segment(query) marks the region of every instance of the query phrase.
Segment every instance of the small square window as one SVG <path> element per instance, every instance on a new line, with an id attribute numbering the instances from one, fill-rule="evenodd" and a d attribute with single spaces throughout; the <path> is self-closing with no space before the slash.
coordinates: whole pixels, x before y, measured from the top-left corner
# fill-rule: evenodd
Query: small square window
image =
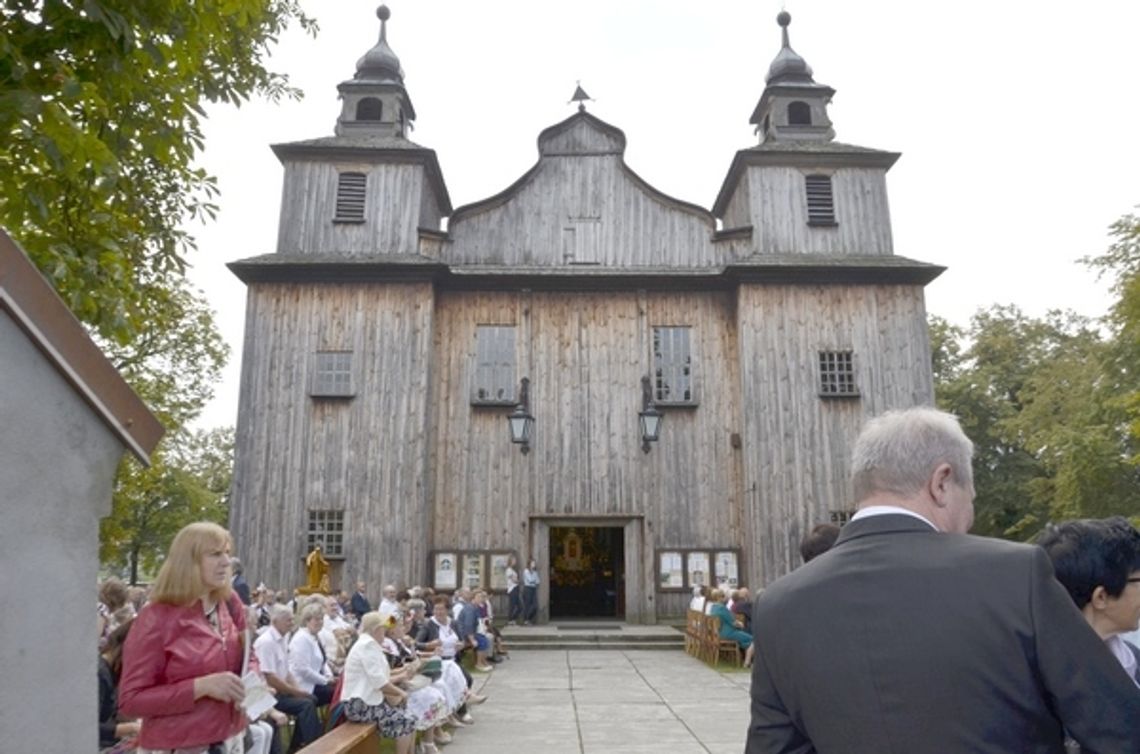
<path id="1" fill-rule="evenodd" d="M 853 351 L 819 351 L 820 383 L 819 392 L 822 397 L 858 397 L 859 392 L 855 379 Z"/>
<path id="2" fill-rule="evenodd" d="M 309 510 L 306 534 L 306 552 L 310 552 L 315 546 L 320 545 L 324 556 L 336 558 L 344 558 L 344 511 L 336 510 Z"/>
<path id="3" fill-rule="evenodd" d="M 833 510 L 829 512 L 830 522 L 837 525 L 842 526 L 849 522 L 854 514 L 854 512 L 849 510 Z"/>
<path id="4" fill-rule="evenodd" d="M 316 353 L 311 393 L 312 397 L 337 398 L 347 398 L 355 396 L 352 377 L 352 351 L 327 351 Z"/>

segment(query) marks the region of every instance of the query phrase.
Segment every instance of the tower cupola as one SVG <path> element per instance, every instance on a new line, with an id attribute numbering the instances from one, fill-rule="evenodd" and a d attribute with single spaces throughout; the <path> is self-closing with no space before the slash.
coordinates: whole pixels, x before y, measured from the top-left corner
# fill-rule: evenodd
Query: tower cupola
<path id="1" fill-rule="evenodd" d="M 415 112 L 404 84 L 404 76 L 399 59 L 388 44 L 386 37 L 386 24 L 391 12 L 385 4 L 377 8 L 377 15 L 381 22 L 379 41 L 358 60 L 354 77 L 341 83 L 338 88 L 342 102 L 342 112 L 336 126 L 336 135 L 341 136 L 357 134 L 361 135 L 406 137 L 415 117 Z"/>
<path id="2" fill-rule="evenodd" d="M 765 89 L 750 119 L 755 126 L 761 143 L 774 140 L 805 141 L 831 141 L 835 135 L 826 109 L 835 92 L 831 87 L 814 82 L 812 68 L 790 45 L 788 29 L 792 17 L 785 11 L 781 11 L 776 18 L 782 32 L 782 48 L 769 66 Z"/>

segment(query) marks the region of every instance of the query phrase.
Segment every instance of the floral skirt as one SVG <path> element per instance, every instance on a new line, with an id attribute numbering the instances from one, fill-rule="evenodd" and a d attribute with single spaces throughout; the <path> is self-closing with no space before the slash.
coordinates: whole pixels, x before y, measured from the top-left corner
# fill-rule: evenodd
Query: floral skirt
<path id="1" fill-rule="evenodd" d="M 384 701 L 374 706 L 366 704 L 360 697 L 353 697 L 345 701 L 344 713 L 347 719 L 353 722 L 370 722 L 376 724 L 382 737 L 387 738 L 400 738 L 415 732 L 415 720 L 403 710 Z"/>
<path id="2" fill-rule="evenodd" d="M 407 713 L 415 719 L 415 730 L 424 731 L 439 725 L 450 713 L 445 695 L 440 688 L 433 684 L 414 691 L 409 692 L 405 708 Z"/>

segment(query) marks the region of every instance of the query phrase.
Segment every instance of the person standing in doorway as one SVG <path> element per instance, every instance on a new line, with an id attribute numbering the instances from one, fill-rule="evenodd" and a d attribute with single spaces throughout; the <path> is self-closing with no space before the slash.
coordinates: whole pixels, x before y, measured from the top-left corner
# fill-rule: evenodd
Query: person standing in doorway
<path id="1" fill-rule="evenodd" d="M 538 609 L 538 590 L 540 579 L 535 559 L 531 558 L 523 574 L 523 609 L 524 625 L 532 625 L 536 622 Z"/>
<path id="2" fill-rule="evenodd" d="M 505 574 L 509 605 L 508 625 L 516 625 L 522 618 L 521 594 L 519 576 L 517 569 L 517 560 L 512 554 L 508 559 Z"/>

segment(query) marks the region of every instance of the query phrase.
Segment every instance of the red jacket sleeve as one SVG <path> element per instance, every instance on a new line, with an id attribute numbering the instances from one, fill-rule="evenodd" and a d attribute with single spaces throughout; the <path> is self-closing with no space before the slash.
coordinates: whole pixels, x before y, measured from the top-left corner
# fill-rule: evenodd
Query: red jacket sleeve
<path id="1" fill-rule="evenodd" d="M 124 646 L 122 671 L 119 694 L 119 709 L 124 716 L 145 718 L 165 714 L 176 714 L 190 711 L 194 704 L 194 678 L 189 678 L 173 683 L 166 683 L 165 676 L 167 638 L 165 628 L 173 623 L 164 606 L 152 606 L 145 607 L 134 621 Z"/>

